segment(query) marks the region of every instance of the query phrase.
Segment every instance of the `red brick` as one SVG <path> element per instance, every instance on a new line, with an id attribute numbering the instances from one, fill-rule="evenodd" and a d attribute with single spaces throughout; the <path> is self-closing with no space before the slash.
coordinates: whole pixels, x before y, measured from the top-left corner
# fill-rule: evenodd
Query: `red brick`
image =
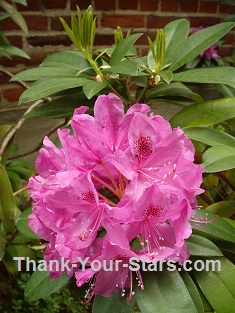
<path id="1" fill-rule="evenodd" d="M 106 11 L 115 10 L 115 1 L 105 0 L 95 0 L 94 3 L 94 9 L 97 10 Z"/>
<path id="2" fill-rule="evenodd" d="M 70 0 L 71 4 L 71 10 L 77 10 L 77 5 L 81 10 L 85 10 L 87 9 L 90 4 L 91 6 L 91 1 L 89 0 Z M 96 1 L 97 0 L 93 1 L 96 2 Z M 112 2 L 111 0 L 110 2 Z"/>
<path id="3" fill-rule="evenodd" d="M 42 0 L 43 5 L 45 9 L 65 9 L 66 7 L 67 1 L 65 0 Z"/>
<path id="4" fill-rule="evenodd" d="M 221 19 L 216 17 L 189 17 L 190 25 L 192 27 L 207 26 L 211 26 L 217 24 L 221 22 Z"/>
<path id="5" fill-rule="evenodd" d="M 143 11 L 156 11 L 158 10 L 159 2 L 158 0 L 140 0 L 140 10 Z"/>
<path id="6" fill-rule="evenodd" d="M 147 28 L 152 28 L 156 29 L 158 28 L 162 28 L 167 24 L 175 19 L 172 15 L 172 17 L 160 16 L 151 15 L 147 16 Z"/>
<path id="7" fill-rule="evenodd" d="M 219 5 L 219 13 L 229 14 L 233 14 L 235 11 L 235 7 L 230 5 L 220 4 Z"/>
<path id="8" fill-rule="evenodd" d="M 59 18 L 57 17 L 52 17 L 51 20 L 51 29 L 54 30 L 58 30 L 63 31 L 64 29 L 64 28 Z M 71 26 L 71 16 L 61 16 L 66 22 L 69 26 L 70 28 Z"/>
<path id="9" fill-rule="evenodd" d="M 219 48 L 218 46 L 218 54 L 223 57 L 226 56 L 231 56 L 232 54 L 232 49 L 229 47 L 220 46 Z"/>
<path id="10" fill-rule="evenodd" d="M 108 14 L 104 14 L 101 19 L 101 26 L 104 27 L 111 27 L 115 28 L 118 26 L 130 28 L 137 28 L 144 27 L 144 16 L 142 15 L 124 15 L 122 14 L 118 15 Z"/>
<path id="11" fill-rule="evenodd" d="M 112 34 L 97 34 L 95 38 L 94 45 L 97 46 L 109 46 L 114 44 L 114 35 Z"/>
<path id="12" fill-rule="evenodd" d="M 48 53 L 37 53 L 33 54 L 30 54 L 30 59 L 27 59 L 19 57 L 14 57 L 13 59 L 1 58 L 0 59 L 0 64 L 5 67 L 14 67 L 18 65 L 22 64 L 28 67 L 36 66 L 40 64 L 45 57 L 46 57 Z"/>
<path id="13" fill-rule="evenodd" d="M 136 45 L 144 45 L 148 46 L 148 44 L 149 46 L 148 41 L 147 37 L 151 37 L 150 38 L 153 42 L 156 38 L 156 31 L 146 31 L 148 32 L 144 32 L 144 34 L 136 41 Z"/>
<path id="14" fill-rule="evenodd" d="M 21 36 L 17 36 L 13 35 L 15 36 L 8 35 L 7 37 L 11 44 L 17 47 L 22 49 L 23 45 L 22 38 Z"/>
<path id="15" fill-rule="evenodd" d="M 212 1 L 200 1 L 200 3 L 199 12 L 210 13 L 215 13 L 217 12 L 218 2 Z"/>
<path id="16" fill-rule="evenodd" d="M 197 12 L 199 3 L 199 0 L 182 0 L 180 3 L 180 8 L 182 12 Z"/>
<path id="17" fill-rule="evenodd" d="M 24 16 L 26 22 L 29 30 L 47 30 L 48 23 L 47 21 L 47 17 L 41 16 Z M 2 26 L 2 30 L 17 30 L 21 28 L 16 24 L 16 23 L 12 21 L 13 20 L 9 18 L 5 20 Z"/>
<path id="18" fill-rule="evenodd" d="M 18 100 L 20 96 L 24 91 L 25 89 L 21 87 L 7 87 L 3 89 L 2 88 L 2 93 L 4 98 L 8 100 L 9 102 L 13 102 L 18 101 Z"/>
<path id="19" fill-rule="evenodd" d="M 10 78 L 9 76 L 2 73 L 0 73 L 0 85 L 3 85 L 8 83 L 9 82 Z"/>
<path id="20" fill-rule="evenodd" d="M 223 37 L 224 44 L 233 45 L 235 41 L 235 33 L 230 33 L 232 32 L 228 33 Z"/>
<path id="21" fill-rule="evenodd" d="M 161 11 L 164 12 L 178 12 L 179 7 L 178 2 L 177 0 L 166 1 L 162 0 L 161 5 Z"/>
<path id="22" fill-rule="evenodd" d="M 133 0 L 129 1 L 125 0 L 118 0 L 118 8 L 122 10 L 137 10 L 138 2 L 138 0 Z"/>
<path id="23" fill-rule="evenodd" d="M 73 44 L 71 42 L 67 35 L 59 34 L 61 35 L 57 35 L 51 36 L 53 35 L 41 36 L 31 36 L 27 38 L 30 45 L 35 47 L 36 46 L 44 46 L 49 45 L 53 46 L 60 45 L 69 46 Z"/>
<path id="24" fill-rule="evenodd" d="M 40 5 L 40 1 L 31 0 L 27 0 L 27 6 L 25 6 L 17 4 L 17 8 L 20 12 L 27 11 L 42 11 L 44 10 L 44 6 L 42 4 L 42 0 Z"/>

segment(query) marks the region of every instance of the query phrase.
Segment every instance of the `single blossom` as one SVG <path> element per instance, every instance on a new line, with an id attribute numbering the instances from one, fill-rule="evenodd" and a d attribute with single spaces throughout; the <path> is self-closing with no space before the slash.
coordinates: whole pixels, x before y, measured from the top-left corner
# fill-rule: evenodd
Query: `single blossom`
<path id="1" fill-rule="evenodd" d="M 194 217 L 197 205 L 196 196 L 201 193 L 202 166 L 194 164 L 194 146 L 179 127 L 172 130 L 169 123 L 160 116 L 154 115 L 146 104 L 135 104 L 125 112 L 121 100 L 113 94 L 99 96 L 94 107 L 94 118 L 86 113 L 87 107 L 81 107 L 75 110 L 71 123 L 73 134 L 67 129 L 57 130 L 62 148 L 57 148 L 48 138 L 44 138 L 44 145 L 36 162 L 38 175 L 31 177 L 28 187 L 30 194 L 34 200 L 33 211 L 29 218 L 29 225 L 35 233 L 48 242 L 44 255 L 46 261 L 57 260 L 61 257 L 77 265 L 67 275 L 75 275 L 78 287 L 89 281 L 89 286 L 87 294 L 89 298 L 95 294 L 108 297 L 119 290 L 130 299 L 134 293 L 133 286 L 133 274 L 143 290 L 144 286 L 140 271 L 133 273 L 124 264 L 128 265 L 130 257 L 136 257 L 141 261 L 173 260 L 181 263 L 190 256 L 185 240 L 191 235 L 192 229 L 190 221 L 198 222 Z M 121 263 L 117 271 L 108 271 L 103 265 L 97 273 L 90 265 L 94 259 L 111 264 L 117 259 Z M 85 270 L 78 261 L 84 258 L 88 259 Z M 54 278 L 62 274 L 53 268 L 50 274 Z M 132 244 L 139 241 L 137 245 Z"/>

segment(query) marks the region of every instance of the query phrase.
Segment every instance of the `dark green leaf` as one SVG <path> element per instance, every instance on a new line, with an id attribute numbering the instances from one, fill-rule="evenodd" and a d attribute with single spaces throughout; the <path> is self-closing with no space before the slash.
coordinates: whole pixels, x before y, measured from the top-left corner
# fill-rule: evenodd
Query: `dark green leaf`
<path id="1" fill-rule="evenodd" d="M 12 19 L 27 35 L 28 31 L 27 25 L 23 17 L 17 10 L 14 6 L 10 4 L 6 1 L 5 0 L 1 0 L 0 2 L 0 6 L 7 12 L 12 15 L 11 16 Z"/>
<path id="2" fill-rule="evenodd" d="M 229 217 L 235 214 L 235 201 L 233 200 L 230 200 L 226 201 L 220 201 L 213 204 L 207 207 L 206 210 L 213 213 L 218 215 L 222 217 Z"/>
<path id="3" fill-rule="evenodd" d="M 35 116 L 43 116 L 45 117 L 54 119 L 70 117 L 73 115 L 75 109 L 82 105 L 91 107 L 94 105 L 94 101 L 90 100 L 90 101 L 86 98 L 85 97 L 78 94 L 71 94 L 73 95 L 68 95 L 57 98 L 47 103 L 42 104 L 23 116 L 23 118 L 29 118 Z"/>
<path id="4" fill-rule="evenodd" d="M 170 61 L 172 64 L 169 69 L 174 71 L 188 62 L 197 56 L 202 52 L 208 48 L 226 34 L 229 30 L 233 28 L 235 24 L 232 22 L 224 22 L 201 30 L 197 32 L 190 36 L 180 44 L 177 48 L 176 53 L 172 57 Z"/>
<path id="5" fill-rule="evenodd" d="M 2 43 L 0 43 L 0 49 L 7 53 L 9 53 L 9 54 L 18 56 L 29 59 L 30 58 L 27 53 L 26 53 L 22 50 L 14 46 Z"/>
<path id="6" fill-rule="evenodd" d="M 32 231 L 28 225 L 28 217 L 31 213 L 32 215 L 32 208 L 30 208 L 21 213 L 21 215 L 17 218 L 16 222 L 16 226 L 19 231 L 24 235 L 27 237 L 33 238 L 35 239 L 39 239 L 39 237 Z"/>
<path id="7" fill-rule="evenodd" d="M 231 118 L 235 116 L 235 112 L 234 108 L 235 104 L 235 98 L 224 98 L 222 99 L 218 99 L 200 103 L 196 103 L 189 106 L 185 108 L 175 115 L 170 121 L 173 128 L 174 127 L 181 126 L 181 127 L 196 126 L 204 127 L 205 126 L 209 126 L 223 121 Z"/>
<path id="8" fill-rule="evenodd" d="M 181 273 L 180 274 L 184 282 L 193 301 L 198 313 L 204 313 L 204 311 L 202 301 L 198 290 L 196 286 L 191 278 L 186 271 L 181 271 Z"/>
<path id="9" fill-rule="evenodd" d="M 166 52 L 165 56 L 164 65 L 165 65 L 171 62 L 172 55 L 173 55 L 180 44 L 187 38 L 189 30 L 189 21 L 186 19 L 179 19 L 174 21 L 173 21 L 166 25 L 163 29 L 166 35 Z"/>
<path id="10" fill-rule="evenodd" d="M 109 85 L 109 81 L 105 80 L 107 81 L 100 82 L 89 80 L 83 87 L 83 91 L 87 98 L 90 99 L 103 89 Z"/>
<path id="11" fill-rule="evenodd" d="M 32 302 L 30 301 L 35 301 L 53 293 L 65 286 L 69 281 L 65 273 L 55 280 L 52 280 L 49 276 L 49 272 L 47 271 L 40 271 L 36 270 L 31 276 L 26 286 L 25 293 L 25 297 L 27 301 Z"/>
<path id="12" fill-rule="evenodd" d="M 204 271 L 194 272 L 195 277 L 198 284 L 203 293 L 213 308 L 217 313 L 230 313 L 234 311 L 235 305 L 235 279 L 234 281 L 235 273 L 235 265 L 233 264 L 227 259 L 224 257 L 218 259 L 221 263 L 221 271 Z"/>
<path id="13" fill-rule="evenodd" d="M 127 302 L 126 297 L 121 297 L 121 295 L 119 291 L 112 296 L 107 298 L 99 296 L 96 296 L 93 303 L 92 312 L 95 313 L 130 313 L 135 303 L 134 298 L 130 299 L 132 300 Z"/>
<path id="14" fill-rule="evenodd" d="M 196 214 L 196 217 L 200 219 L 201 218 L 203 219 L 208 218 L 202 224 L 198 223 L 200 228 L 194 229 L 194 233 L 202 235 L 210 239 L 215 239 L 224 240 L 235 243 L 235 234 L 234 227 L 231 225 L 221 217 L 219 217 L 215 219 L 216 215 L 210 212 L 203 210 L 198 210 Z M 200 221 L 203 222 L 203 220 Z"/>
<path id="15" fill-rule="evenodd" d="M 197 313 L 201 311 L 198 311 L 190 294 L 184 282 L 177 271 L 168 272 L 170 271 L 162 271 L 154 273 L 152 272 L 145 272 L 143 276 L 144 290 L 142 290 L 138 287 L 136 287 L 135 292 L 137 302 L 140 309 L 141 313 L 148 313 L 152 312 L 163 313 L 173 313 L 177 312 L 184 313 Z"/>
<path id="16" fill-rule="evenodd" d="M 38 81 L 35 83 L 20 96 L 19 100 L 19 104 L 21 104 L 27 102 L 34 101 L 47 96 L 52 95 L 60 91 L 66 90 L 72 88 L 83 86 L 88 80 L 85 78 L 65 78 L 55 79 L 51 78 L 44 81 Z"/>
<path id="17" fill-rule="evenodd" d="M 197 256 L 223 256 L 223 255 L 216 245 L 208 239 L 204 237 L 194 234 L 193 234 L 186 240 L 187 244 L 187 245 L 190 251 L 190 255 Z"/>
<path id="18" fill-rule="evenodd" d="M 137 64 L 131 61 L 126 60 L 119 63 L 118 65 L 114 66 L 110 69 L 111 71 L 111 73 L 116 73 L 124 75 L 132 76 L 136 76 L 138 72 L 138 68 Z"/>
<path id="19" fill-rule="evenodd" d="M 12 81 L 22 80 L 23 81 L 32 81 L 42 79 L 59 78 L 57 79 L 68 77 L 72 77 L 76 76 L 78 70 L 74 69 L 63 68 L 53 67 L 47 67 L 49 68 L 43 67 L 37 67 L 39 68 L 34 68 L 26 70 L 23 71 L 15 75 L 11 80 Z"/>
<path id="20" fill-rule="evenodd" d="M 172 81 L 173 77 L 173 73 L 171 71 L 167 70 L 159 72 L 159 76 L 168 84 Z"/>
<path id="21" fill-rule="evenodd" d="M 117 45 L 112 54 L 110 60 L 110 65 L 113 66 L 119 65 L 119 63 L 127 54 L 133 45 L 136 41 L 142 34 L 133 34 L 126 38 Z"/>
<path id="22" fill-rule="evenodd" d="M 235 138 L 232 136 L 228 134 L 218 130 L 210 128 L 204 127 L 188 127 L 184 128 L 184 133 L 192 140 L 196 140 L 211 146 L 220 145 L 235 147 Z"/>
<path id="23" fill-rule="evenodd" d="M 50 55 L 44 59 L 40 66 L 45 67 L 51 67 L 68 68 L 74 70 L 80 71 L 90 67 L 89 63 L 86 60 L 81 54 L 80 52 L 76 51 L 65 51 L 56 53 Z"/>
<path id="24" fill-rule="evenodd" d="M 11 14 L 7 13 L 3 14 L 0 16 L 0 21 L 1 21 L 11 16 Z"/>
<path id="25" fill-rule="evenodd" d="M 196 83 L 207 83 L 224 84 L 232 87 L 235 88 L 235 68 L 231 67 L 216 67 L 212 68 L 203 68 L 193 69 L 174 74 L 173 79 L 173 81 L 183 82 Z"/>
<path id="26" fill-rule="evenodd" d="M 13 0 L 13 2 L 26 6 L 27 6 L 27 0 Z"/>
<path id="27" fill-rule="evenodd" d="M 4 239 L 0 233 L 0 263 L 3 258 L 5 253 L 5 251 L 6 241 Z"/>
<path id="28" fill-rule="evenodd" d="M 146 96 L 148 98 L 168 96 L 180 96 L 195 100 L 192 98 L 198 97 L 199 102 L 201 100 L 202 102 L 202 98 L 198 95 L 193 92 L 188 88 L 182 84 L 180 83 L 173 83 L 169 84 L 163 83 L 152 88 L 147 91 Z"/>
<path id="29" fill-rule="evenodd" d="M 4 136 L 10 129 L 12 126 L 13 125 L 0 125 L 0 138 Z"/>
<path id="30" fill-rule="evenodd" d="M 15 225 L 14 220 L 15 219 L 17 210 L 15 201 L 10 183 L 7 173 L 4 167 L 0 164 L 0 219 L 6 232 L 10 232 L 13 233 Z"/>
<path id="31" fill-rule="evenodd" d="M 235 147 L 225 146 L 221 145 L 219 146 L 214 146 L 206 150 L 203 155 L 202 158 L 203 163 L 202 164 L 203 167 L 205 172 L 209 173 L 222 171 L 230 169 L 235 168 Z"/>

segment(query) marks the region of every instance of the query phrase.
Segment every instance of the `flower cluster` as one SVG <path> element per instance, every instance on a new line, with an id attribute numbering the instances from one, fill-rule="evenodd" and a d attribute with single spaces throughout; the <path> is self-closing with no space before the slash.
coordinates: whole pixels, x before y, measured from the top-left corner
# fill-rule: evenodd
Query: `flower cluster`
<path id="1" fill-rule="evenodd" d="M 67 275 L 75 275 L 78 287 L 89 281 L 88 296 L 96 294 L 108 297 L 119 290 L 125 296 L 125 288 L 130 290 L 129 299 L 133 294 L 132 273 L 127 266 L 120 266 L 119 271 L 106 271 L 102 268 L 97 272 L 88 265 L 94 260 L 109 261 L 120 260 L 127 265 L 130 258 L 136 257 L 141 261 L 173 260 L 181 263 L 190 256 L 185 241 L 193 231 L 189 219 L 194 220 L 195 210 L 197 206 L 195 196 L 201 193 L 200 185 L 202 181 L 202 167 L 193 163 L 194 159 L 194 146 L 179 127 L 172 130 L 169 123 L 160 116 L 154 115 L 146 104 L 133 104 L 125 114 L 121 100 L 113 94 L 99 96 L 94 107 L 94 117 L 85 113 L 88 108 L 83 106 L 75 110 L 71 124 L 73 131 L 72 136 L 69 129 L 57 130 L 62 148 L 57 148 L 48 138 L 44 139 L 45 148 L 41 149 L 36 165 L 38 175 L 30 179 L 28 187 L 30 194 L 34 200 L 33 214 L 29 216 L 29 224 L 33 231 L 48 243 L 44 254 L 45 260 L 57 260 L 62 257 L 74 264 L 79 259 L 89 258 L 86 269 L 75 268 Z M 137 272 L 136 277 L 142 289 L 144 288 L 141 273 Z M 51 271 L 51 277 L 55 278 L 61 275 L 61 272 Z"/>

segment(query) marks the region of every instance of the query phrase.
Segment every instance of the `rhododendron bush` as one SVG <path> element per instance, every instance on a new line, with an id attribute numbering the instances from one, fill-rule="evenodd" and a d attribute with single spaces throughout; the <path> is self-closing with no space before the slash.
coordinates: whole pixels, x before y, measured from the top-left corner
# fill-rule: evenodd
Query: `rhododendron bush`
<path id="1" fill-rule="evenodd" d="M 167 312 L 172 313 L 201 313 L 205 312 L 232 313 L 235 307 L 235 272 L 234 259 L 235 227 L 234 223 L 235 161 L 234 119 L 235 115 L 235 67 L 215 67 L 187 69 L 187 64 L 197 57 L 215 49 L 215 43 L 234 27 L 234 22 L 227 22 L 201 29 L 189 36 L 189 22 L 185 19 L 176 20 L 157 30 L 155 38 L 148 38 L 149 50 L 147 56 L 138 56 L 135 43 L 142 34 L 131 34 L 130 30 L 125 35 L 119 26 L 114 33 L 114 45 L 94 51 L 93 47 L 96 30 L 96 20 L 93 16 L 93 10 L 90 6 L 83 14 L 78 10 L 78 17 L 72 14 L 71 27 L 61 18 L 62 24 L 76 49 L 53 54 L 47 57 L 38 68 L 27 70 L 17 74 L 12 80 L 35 81 L 20 97 L 19 104 L 34 101 L 23 118 L 40 115 L 49 118 L 63 118 L 66 126 L 58 129 L 56 141 L 45 137 L 36 162 L 36 174 L 31 177 L 27 188 L 32 200 L 32 207 L 22 213 L 16 221 L 17 230 L 28 238 L 37 238 L 39 243 L 36 247 L 29 243 L 29 248 L 42 250 L 42 260 L 38 260 L 39 266 L 29 279 L 25 292 L 26 301 L 34 301 L 54 292 L 66 285 L 75 291 L 76 296 L 91 304 L 93 313 Z M 222 98 L 207 101 L 190 89 L 187 83 L 216 84 Z M 161 103 L 182 108 L 167 121 L 159 114 L 158 108 Z M 13 223 L 15 214 L 9 205 L 9 220 Z M 2 184 L 5 189 L 0 190 L 0 199 L 4 197 L 7 184 Z M 7 218 L 3 223 L 6 230 L 8 225 Z"/>

